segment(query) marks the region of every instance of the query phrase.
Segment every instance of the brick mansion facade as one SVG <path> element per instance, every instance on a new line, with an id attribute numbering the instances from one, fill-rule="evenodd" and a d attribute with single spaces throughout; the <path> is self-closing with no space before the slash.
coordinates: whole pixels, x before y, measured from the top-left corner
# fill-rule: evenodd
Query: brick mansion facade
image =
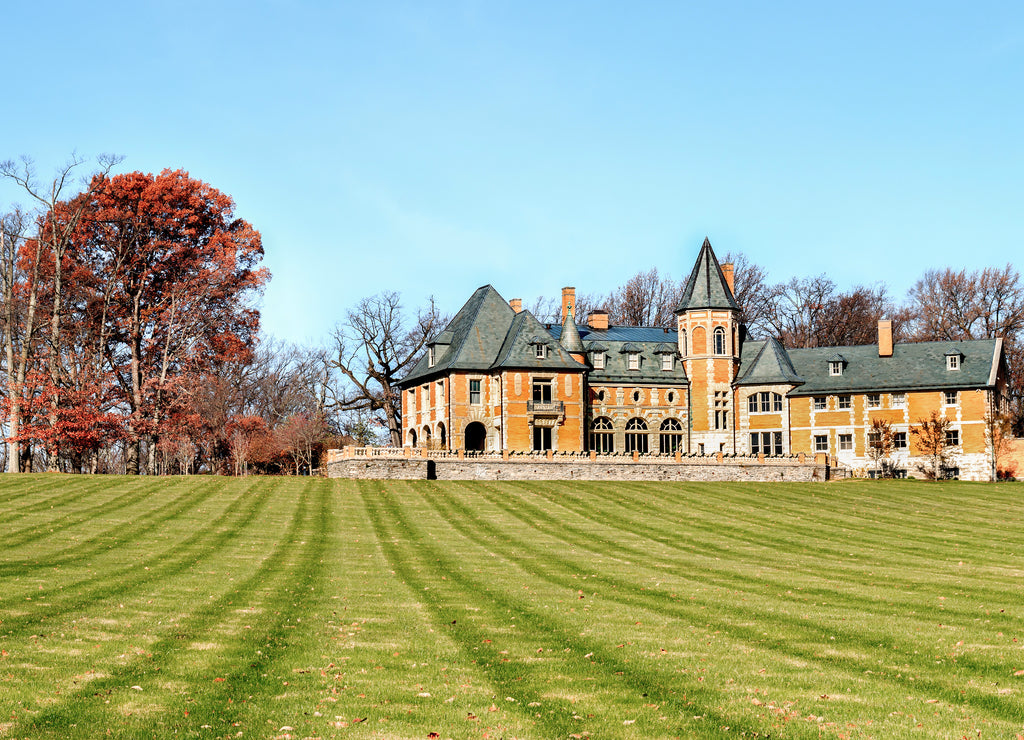
<path id="1" fill-rule="evenodd" d="M 430 340 L 427 353 L 401 384 L 404 445 L 455 451 L 541 451 L 617 453 L 648 455 L 829 455 L 835 464 L 863 474 L 872 469 L 869 444 L 872 420 L 886 419 L 895 433 L 892 462 L 898 471 L 913 473 L 930 462 L 910 429 L 935 412 L 951 421 L 946 437 L 950 471 L 965 479 L 992 479 L 994 466 L 986 419 L 1001 408 L 1005 383 L 1002 339 L 894 344 L 890 322 L 879 321 L 877 345 L 786 350 L 777 340 L 748 338 L 734 297 L 732 265 L 720 265 L 706 239 L 676 307 L 676 329 L 610 326 L 606 312 L 594 312 L 577 325 L 574 288 L 563 289 L 561 325 L 542 324 L 515 299 L 507 303 L 490 285 L 477 289 L 444 330 Z"/>

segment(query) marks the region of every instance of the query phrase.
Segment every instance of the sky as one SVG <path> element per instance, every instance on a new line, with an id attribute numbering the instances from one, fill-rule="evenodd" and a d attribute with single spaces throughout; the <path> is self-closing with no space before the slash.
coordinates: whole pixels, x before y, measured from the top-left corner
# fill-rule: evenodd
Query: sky
<path id="1" fill-rule="evenodd" d="M 1017 2 L 508 2 L 404 2 L 216 1 L 15 3 L 6 9 L 0 63 L 5 79 L 4 113 L 0 118 L 0 160 L 29 156 L 44 181 L 73 153 L 88 159 L 107 152 L 124 156 L 116 172 L 182 169 L 234 198 L 237 214 L 260 230 L 271 280 L 262 299 L 263 330 L 280 339 L 309 346 L 329 341 L 333 328 L 361 297 L 398 290 L 410 311 L 434 297 L 442 310 L 454 313 L 478 286 L 490 283 L 506 298 L 556 297 L 566 284 L 583 294 L 605 294 L 642 269 L 684 279 L 707 235 L 719 256 L 738 252 L 765 268 L 772 282 L 825 273 L 842 288 L 883 282 L 899 297 L 929 268 L 978 268 L 1018 262 L 1024 242 L 1024 4 Z M 28 200 L 11 185 L 0 182 L 0 211 Z"/>

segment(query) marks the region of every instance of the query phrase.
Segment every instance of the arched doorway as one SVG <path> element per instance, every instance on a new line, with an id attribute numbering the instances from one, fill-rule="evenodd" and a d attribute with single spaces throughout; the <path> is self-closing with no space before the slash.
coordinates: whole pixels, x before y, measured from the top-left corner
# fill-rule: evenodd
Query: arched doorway
<path id="1" fill-rule="evenodd" d="M 648 427 L 646 421 L 640 418 L 633 418 L 626 423 L 625 448 L 626 452 L 637 452 L 641 454 L 649 454 Z"/>
<path id="2" fill-rule="evenodd" d="M 486 429 L 482 423 L 478 422 L 473 422 L 468 424 L 465 430 L 465 440 L 464 445 L 466 451 L 473 451 L 482 452 L 485 448 L 487 434 Z"/>
<path id="3" fill-rule="evenodd" d="M 438 423 L 438 430 L 437 432 L 439 448 L 442 449 L 447 449 L 446 431 L 445 427 L 443 423 Z"/>
<path id="4" fill-rule="evenodd" d="M 415 429 L 409 429 L 408 435 L 409 445 L 412 447 L 416 447 L 417 443 L 417 437 Z"/>
<path id="5" fill-rule="evenodd" d="M 429 426 L 424 426 L 422 432 L 421 438 L 422 442 L 422 446 L 431 449 L 431 432 Z"/>

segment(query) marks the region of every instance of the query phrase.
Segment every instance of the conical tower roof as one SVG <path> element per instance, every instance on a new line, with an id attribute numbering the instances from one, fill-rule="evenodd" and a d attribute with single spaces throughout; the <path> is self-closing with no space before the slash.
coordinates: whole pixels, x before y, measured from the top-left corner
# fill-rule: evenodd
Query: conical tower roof
<path id="1" fill-rule="evenodd" d="M 570 305 L 566 314 L 559 340 L 563 348 L 570 353 L 579 354 L 584 354 L 585 350 L 574 320 L 574 307 Z"/>
<path id="2" fill-rule="evenodd" d="M 740 310 L 738 305 L 720 267 L 709 240 L 705 238 L 699 256 L 683 290 L 681 300 L 675 310 L 677 314 L 696 309 L 725 309 Z"/>

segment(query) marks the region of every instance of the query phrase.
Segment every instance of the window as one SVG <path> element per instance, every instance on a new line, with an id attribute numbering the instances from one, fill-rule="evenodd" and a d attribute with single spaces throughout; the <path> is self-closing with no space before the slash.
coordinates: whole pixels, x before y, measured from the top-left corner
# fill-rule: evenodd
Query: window
<path id="1" fill-rule="evenodd" d="M 590 450 L 600 453 L 609 453 L 614 451 L 614 438 L 612 421 L 605 417 L 599 417 L 593 421 L 591 426 L 590 445 Z"/>
<path id="2" fill-rule="evenodd" d="M 908 448 L 907 439 L 907 432 L 893 432 L 893 448 L 899 450 L 904 450 Z"/>
<path id="3" fill-rule="evenodd" d="M 723 430 L 728 429 L 728 399 L 727 392 L 723 391 L 714 391 L 714 398 L 715 420 L 714 422 L 716 430 Z"/>
<path id="4" fill-rule="evenodd" d="M 853 434 L 840 434 L 838 437 L 838 446 L 840 451 L 849 451 L 853 449 Z"/>
<path id="5" fill-rule="evenodd" d="M 813 406 L 814 404 L 814 410 L 819 411 L 827 409 L 827 398 L 823 396 L 814 397 Z"/>
<path id="6" fill-rule="evenodd" d="M 533 427 L 533 451 L 546 451 L 552 449 L 552 429 L 549 427 Z"/>
<path id="7" fill-rule="evenodd" d="M 750 444 L 751 454 L 763 454 L 767 456 L 781 456 L 783 452 L 781 431 L 776 431 L 772 432 L 758 432 L 750 433 Z"/>
<path id="8" fill-rule="evenodd" d="M 649 445 L 647 432 L 648 428 L 647 424 L 643 419 L 637 418 L 633 418 L 628 421 L 626 425 L 625 442 L 625 448 L 627 452 L 631 452 L 635 451 L 642 454 L 647 454 L 649 451 Z"/>
<path id="9" fill-rule="evenodd" d="M 632 400 L 633 398 L 634 403 L 639 403 L 641 398 L 641 393 L 638 391 L 634 391 L 632 395 Z"/>
<path id="10" fill-rule="evenodd" d="M 945 434 L 945 442 L 946 446 L 959 446 L 960 442 L 959 434 L 959 430 L 954 429 L 952 430 L 947 430 Z"/>
<path id="11" fill-rule="evenodd" d="M 724 328 L 718 326 L 714 331 L 714 354 L 718 355 L 722 355 L 726 354 L 726 336 Z"/>
<path id="12" fill-rule="evenodd" d="M 828 452 L 828 435 L 814 435 L 814 444 L 815 452 Z"/>
<path id="13" fill-rule="evenodd" d="M 595 352 L 592 356 L 592 361 L 594 369 L 605 369 L 605 352 Z"/>
<path id="14" fill-rule="evenodd" d="M 686 357 L 688 351 L 687 344 L 687 334 L 685 328 L 680 331 L 680 339 L 679 339 L 681 354 Z"/>
<path id="15" fill-rule="evenodd" d="M 675 396 L 674 392 L 670 391 L 667 394 L 667 402 L 670 404 L 674 403 L 675 397 Z"/>
<path id="16" fill-rule="evenodd" d="M 867 394 L 867 408 L 877 408 L 881 406 L 881 394 Z"/>
<path id="17" fill-rule="evenodd" d="M 435 364 L 435 347 L 431 344 L 428 348 L 428 366 L 432 368 Z"/>
<path id="18" fill-rule="evenodd" d="M 682 449 L 683 438 L 682 433 L 682 425 L 678 420 L 670 418 L 665 420 L 661 425 L 660 429 L 659 450 L 662 454 L 672 454 Z"/>
<path id="19" fill-rule="evenodd" d="M 599 402 L 604 402 L 605 398 L 605 390 L 601 390 L 596 392 L 596 397 Z"/>
<path id="20" fill-rule="evenodd" d="M 906 404 L 906 392 L 899 392 L 897 393 L 893 393 L 890 395 L 891 407 L 895 408 L 904 407 Z"/>
<path id="21" fill-rule="evenodd" d="M 781 394 L 776 393 L 772 393 L 772 403 L 774 412 L 779 412 L 783 411 L 783 399 Z"/>
<path id="22" fill-rule="evenodd" d="M 552 403 L 552 384 L 550 380 L 544 380 L 542 381 L 534 381 L 532 385 L 532 399 L 534 403 L 547 404 Z"/>
<path id="23" fill-rule="evenodd" d="M 958 398 L 958 391 L 944 391 L 944 405 L 950 406 L 951 405 L 956 405 Z"/>
<path id="24" fill-rule="evenodd" d="M 750 395 L 748 398 L 748 411 L 751 413 L 782 412 L 783 408 L 782 398 L 781 394 L 770 392 L 762 392 Z"/>
<path id="25" fill-rule="evenodd" d="M 662 371 L 669 371 L 673 370 L 674 363 L 672 355 L 667 353 L 662 355 Z"/>
<path id="26" fill-rule="evenodd" d="M 478 379 L 471 379 L 469 382 L 469 396 L 470 404 L 474 405 L 478 405 L 482 403 L 481 394 L 481 381 Z"/>
<path id="27" fill-rule="evenodd" d="M 838 398 L 838 408 L 842 410 L 843 409 L 849 409 L 852 407 L 851 396 L 849 395 L 839 395 Z"/>
<path id="28" fill-rule="evenodd" d="M 842 375 L 843 367 L 842 361 L 829 361 L 829 371 L 831 376 L 838 376 Z"/>
<path id="29" fill-rule="evenodd" d="M 629 352 L 628 355 L 628 370 L 639 370 L 640 362 L 640 354 L 637 352 Z"/>
<path id="30" fill-rule="evenodd" d="M 759 413 L 759 407 L 758 394 L 755 393 L 748 396 L 748 413 Z"/>
<path id="31" fill-rule="evenodd" d="M 947 362 L 947 370 L 952 371 L 958 370 L 960 366 L 960 356 L 956 354 L 950 354 L 946 356 Z"/>
<path id="32" fill-rule="evenodd" d="M 544 359 L 546 356 L 546 346 L 542 344 L 536 344 L 535 347 L 536 359 Z"/>

